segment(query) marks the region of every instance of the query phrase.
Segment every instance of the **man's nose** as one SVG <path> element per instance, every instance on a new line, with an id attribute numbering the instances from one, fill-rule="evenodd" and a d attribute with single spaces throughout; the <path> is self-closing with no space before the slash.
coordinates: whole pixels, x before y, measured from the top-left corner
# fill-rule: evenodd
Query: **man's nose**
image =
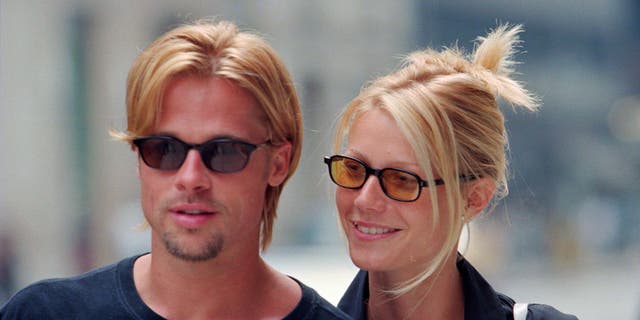
<path id="1" fill-rule="evenodd" d="M 211 183 L 209 175 L 209 170 L 203 162 L 199 152 L 192 148 L 187 154 L 183 163 L 176 173 L 176 187 L 181 191 L 189 193 L 194 193 L 209 189 L 211 187 Z"/>

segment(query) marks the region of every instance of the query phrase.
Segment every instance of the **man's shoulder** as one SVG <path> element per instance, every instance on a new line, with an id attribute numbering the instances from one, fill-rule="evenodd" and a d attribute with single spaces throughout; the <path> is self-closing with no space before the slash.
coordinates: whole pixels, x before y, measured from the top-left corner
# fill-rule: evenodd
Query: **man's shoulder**
<path id="1" fill-rule="evenodd" d="M 326 300 L 313 289 L 307 286 L 299 280 L 293 279 L 300 285 L 302 292 L 302 296 L 297 306 L 284 320 L 293 319 L 303 319 L 307 320 L 324 319 L 335 319 L 339 320 L 344 319 L 351 319 L 348 315 L 343 312 Z"/>
<path id="2" fill-rule="evenodd" d="M 63 278 L 54 278 L 41 280 L 27 286 L 16 293 L 9 301 L 25 299 L 39 299 L 43 297 L 48 297 L 48 298 L 60 296 L 75 295 L 96 289 L 95 286 L 100 286 L 103 290 L 107 286 L 112 283 L 116 274 L 116 263 L 95 269 L 82 274 Z"/>
<path id="3" fill-rule="evenodd" d="M 11 319 L 24 318 L 43 319 L 60 318 L 70 314 L 79 314 L 83 308 L 96 308 L 108 302 L 112 304 L 118 293 L 117 264 L 110 264 L 72 277 L 47 279 L 36 282 L 22 289 L 12 296 L 0 309 L 0 319 Z"/>

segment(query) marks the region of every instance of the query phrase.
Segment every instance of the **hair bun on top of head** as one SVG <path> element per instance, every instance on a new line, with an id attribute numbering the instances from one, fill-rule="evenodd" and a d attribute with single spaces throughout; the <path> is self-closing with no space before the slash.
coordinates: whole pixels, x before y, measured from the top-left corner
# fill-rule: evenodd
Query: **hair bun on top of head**
<path id="1" fill-rule="evenodd" d="M 538 99 L 524 88 L 522 84 L 512 79 L 511 76 L 514 72 L 514 67 L 517 63 L 513 58 L 517 51 L 516 48 L 520 42 L 519 34 L 524 31 L 522 25 L 511 26 L 507 24 L 499 26 L 493 30 L 485 37 L 477 37 L 478 43 L 474 51 L 472 62 L 474 66 L 481 67 L 476 69 L 473 75 L 482 80 L 483 80 L 496 97 L 500 97 L 511 104 L 522 106 L 530 110 L 535 110 L 538 106 Z"/>

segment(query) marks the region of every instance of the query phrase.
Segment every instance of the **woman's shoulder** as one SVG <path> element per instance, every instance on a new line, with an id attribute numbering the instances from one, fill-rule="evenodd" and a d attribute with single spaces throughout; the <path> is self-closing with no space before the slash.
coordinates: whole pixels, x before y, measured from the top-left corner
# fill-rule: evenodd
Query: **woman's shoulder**
<path id="1" fill-rule="evenodd" d="M 504 319 L 513 319 L 514 309 L 516 302 L 527 302 L 525 301 L 517 301 L 502 293 L 495 291 L 491 285 L 484 278 L 466 259 L 460 257 L 457 266 L 463 282 L 463 287 L 465 298 L 465 311 L 472 314 L 478 319 Z M 573 320 L 578 318 L 575 316 L 563 313 L 551 306 L 543 304 L 533 303 L 529 303 L 526 306 L 528 316 L 525 319 L 532 320 Z"/>
<path id="2" fill-rule="evenodd" d="M 570 314 L 566 314 L 549 305 L 538 303 L 526 303 L 520 302 L 518 304 L 520 308 L 526 308 L 526 318 L 521 319 L 534 320 L 578 320 L 576 316 Z M 509 319 L 518 319 L 512 316 L 517 308 L 513 299 L 501 293 L 497 293 L 501 306 L 506 312 L 512 315 Z"/>
<path id="3" fill-rule="evenodd" d="M 368 272 L 360 269 L 338 303 L 338 308 L 349 315 L 354 319 L 366 319 L 366 310 L 364 307 L 364 302 L 369 299 L 368 280 Z"/>

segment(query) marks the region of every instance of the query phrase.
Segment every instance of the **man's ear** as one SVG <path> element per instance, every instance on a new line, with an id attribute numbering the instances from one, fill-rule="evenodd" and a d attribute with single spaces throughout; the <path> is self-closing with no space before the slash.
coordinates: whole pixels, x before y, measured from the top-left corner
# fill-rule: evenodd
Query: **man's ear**
<path id="1" fill-rule="evenodd" d="M 275 187 L 283 183 L 287 177 L 289 173 L 290 162 L 291 152 L 292 146 L 290 142 L 286 142 L 273 147 L 272 156 L 270 163 L 268 182 L 270 186 Z"/>
<path id="2" fill-rule="evenodd" d="M 474 218 L 488 206 L 496 190 L 496 184 L 492 179 L 486 178 L 479 178 L 468 182 L 470 184 L 467 189 L 465 199 L 466 203 L 465 220 L 469 221 Z"/>

